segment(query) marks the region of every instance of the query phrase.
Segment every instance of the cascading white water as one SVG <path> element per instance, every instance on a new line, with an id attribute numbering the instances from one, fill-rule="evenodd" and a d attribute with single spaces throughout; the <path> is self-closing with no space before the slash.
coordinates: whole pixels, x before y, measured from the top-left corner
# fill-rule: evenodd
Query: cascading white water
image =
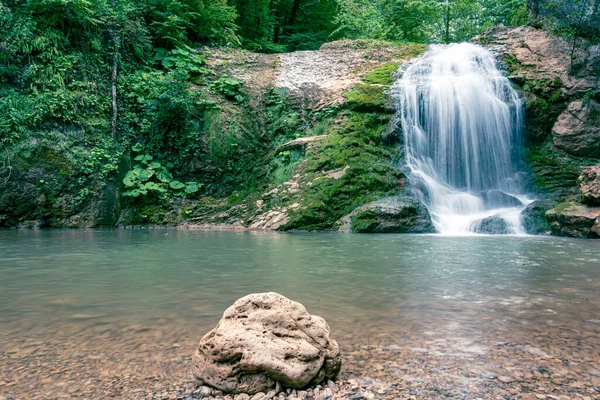
<path id="1" fill-rule="evenodd" d="M 522 105 L 518 95 L 509 82 L 498 69 L 493 55 L 483 47 L 467 43 L 456 44 L 431 46 L 417 62 L 409 66 L 392 88 L 404 134 L 407 162 L 411 172 L 411 180 L 431 215 L 435 226 L 441 234 L 463 234 L 482 230 L 482 220 L 502 225 L 502 233 L 524 234 L 519 215 L 528 202 L 516 169 L 522 142 Z"/>

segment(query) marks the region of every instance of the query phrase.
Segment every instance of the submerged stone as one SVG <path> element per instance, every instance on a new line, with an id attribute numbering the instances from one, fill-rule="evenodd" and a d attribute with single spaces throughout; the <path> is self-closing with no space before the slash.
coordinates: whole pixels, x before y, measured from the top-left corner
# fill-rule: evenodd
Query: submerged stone
<path id="1" fill-rule="evenodd" d="M 341 359 L 337 342 L 330 337 L 330 329 L 325 320 L 318 316 L 310 315 L 302 305 L 276 293 L 250 294 L 240 299 L 224 312 L 223 317 L 216 327 L 202 338 L 193 357 L 194 374 L 202 383 L 227 393 L 266 393 L 276 388 L 278 383 L 286 387 L 299 389 L 311 384 L 317 384 L 336 377 L 341 367 Z"/>

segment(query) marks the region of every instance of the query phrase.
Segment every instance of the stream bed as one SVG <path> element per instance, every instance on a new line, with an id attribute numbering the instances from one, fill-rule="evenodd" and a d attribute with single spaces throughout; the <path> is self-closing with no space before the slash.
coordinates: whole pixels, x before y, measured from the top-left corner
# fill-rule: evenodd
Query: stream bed
<path id="1" fill-rule="evenodd" d="M 217 324 L 224 310 L 240 297 L 253 292 L 275 291 L 305 305 L 310 313 L 325 317 L 341 347 L 343 362 L 341 378 L 370 389 L 381 399 L 404 398 L 539 398 L 592 399 L 600 397 L 600 241 L 524 236 L 354 235 L 343 234 L 156 230 L 80 230 L 0 231 L 0 400 L 25 399 L 183 398 L 192 383 L 190 358 L 200 338 Z"/>

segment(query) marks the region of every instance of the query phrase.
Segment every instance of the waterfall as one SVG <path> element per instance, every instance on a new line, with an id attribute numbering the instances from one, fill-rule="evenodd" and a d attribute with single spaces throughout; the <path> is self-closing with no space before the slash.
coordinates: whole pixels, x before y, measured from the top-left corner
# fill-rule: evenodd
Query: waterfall
<path id="1" fill-rule="evenodd" d="M 498 70 L 494 56 L 483 47 L 467 43 L 431 46 L 419 60 L 407 68 L 392 89 L 398 117 L 402 125 L 407 164 L 411 171 L 410 178 L 422 201 L 427 207 L 437 230 L 443 234 L 464 234 L 472 232 L 524 234 L 520 214 L 528 202 L 517 170 L 523 141 L 522 136 L 523 116 L 521 100 L 507 78 Z"/>

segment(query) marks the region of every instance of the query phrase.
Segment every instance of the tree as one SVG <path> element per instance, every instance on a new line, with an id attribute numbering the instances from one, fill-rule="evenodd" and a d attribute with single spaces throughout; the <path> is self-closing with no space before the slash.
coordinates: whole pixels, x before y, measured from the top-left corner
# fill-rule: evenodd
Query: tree
<path id="1" fill-rule="evenodd" d="M 566 38 L 570 43 L 570 65 L 571 73 L 575 73 L 578 69 L 577 56 L 577 48 L 581 38 L 585 38 L 597 43 L 600 38 L 600 1 L 596 0 L 548 0 L 541 5 L 544 16 L 544 22 L 557 33 Z"/>

